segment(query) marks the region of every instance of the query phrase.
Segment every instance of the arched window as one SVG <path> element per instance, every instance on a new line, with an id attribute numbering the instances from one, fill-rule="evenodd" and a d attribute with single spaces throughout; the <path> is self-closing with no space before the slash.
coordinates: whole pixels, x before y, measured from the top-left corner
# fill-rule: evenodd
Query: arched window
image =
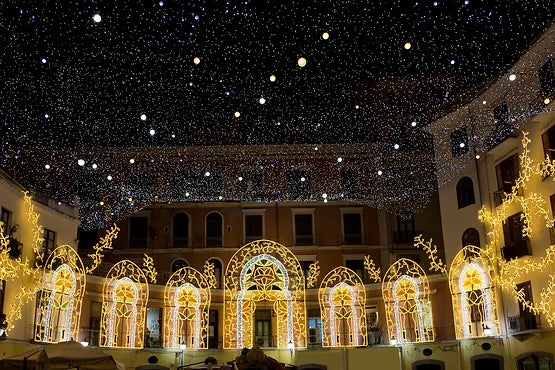
<path id="1" fill-rule="evenodd" d="M 223 246 L 223 218 L 221 214 L 217 212 L 210 212 L 206 218 L 206 247 L 219 247 Z"/>
<path id="2" fill-rule="evenodd" d="M 223 272 L 222 268 L 222 264 L 220 260 L 216 258 L 212 258 L 207 261 L 214 265 L 214 274 L 216 278 L 216 289 L 221 289 L 222 287 L 221 282 L 222 284 L 222 272 Z"/>
<path id="3" fill-rule="evenodd" d="M 465 230 L 462 236 L 462 246 L 463 248 L 470 245 L 471 246 L 480 247 L 480 240 L 479 233 L 476 229 L 472 228 L 467 228 L 469 229 Z"/>
<path id="4" fill-rule="evenodd" d="M 187 214 L 182 212 L 174 214 L 173 219 L 172 242 L 172 247 L 177 248 L 185 248 L 189 246 L 189 218 Z"/>
<path id="5" fill-rule="evenodd" d="M 476 355 L 470 358 L 471 366 L 472 370 L 504 370 L 504 361 L 503 356 L 498 355 L 489 353 L 485 354 Z"/>
<path id="6" fill-rule="evenodd" d="M 184 267 L 188 267 L 189 265 L 187 261 L 183 259 L 177 259 L 173 261 L 171 267 L 171 272 L 173 273 L 180 269 Z"/>
<path id="7" fill-rule="evenodd" d="M 445 369 L 445 365 L 443 361 L 435 360 L 421 360 L 412 363 L 412 370 L 443 370 Z"/>
<path id="8" fill-rule="evenodd" d="M 456 187 L 458 206 L 459 209 L 471 205 L 475 203 L 474 188 L 472 179 L 468 177 L 464 177 L 457 183 Z"/>
<path id="9" fill-rule="evenodd" d="M 553 354 L 540 352 L 541 353 L 528 353 L 517 357 L 518 370 L 550 370 L 554 369 Z"/>

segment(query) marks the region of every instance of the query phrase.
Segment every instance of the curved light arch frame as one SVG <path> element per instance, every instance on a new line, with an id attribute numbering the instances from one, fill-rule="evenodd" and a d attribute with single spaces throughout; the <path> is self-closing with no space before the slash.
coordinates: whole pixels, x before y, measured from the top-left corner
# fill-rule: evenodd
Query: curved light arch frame
<path id="1" fill-rule="evenodd" d="M 78 338 L 82 300 L 85 292 L 86 280 L 85 268 L 79 256 L 72 246 L 67 245 L 63 245 L 54 249 L 47 259 L 43 269 L 43 284 L 37 305 L 36 317 L 34 331 L 34 340 L 38 342 L 51 343 L 57 343 L 63 341 L 67 341 L 73 338 Z M 63 270 L 68 271 L 71 278 L 71 293 L 68 294 L 64 292 L 64 296 L 69 295 L 72 299 L 67 303 L 67 314 L 61 325 L 59 317 L 66 309 L 61 307 L 65 304 L 61 299 L 58 303 L 58 307 L 54 307 L 55 295 L 59 293 L 56 289 L 56 279 Z M 52 318 L 56 312 L 58 314 L 58 319 L 54 325 Z M 62 332 L 61 338 L 57 338 L 60 328 Z"/>
<path id="2" fill-rule="evenodd" d="M 144 345 L 144 331 L 146 316 L 146 310 L 149 293 L 148 282 L 142 269 L 133 262 L 129 260 L 122 260 L 114 265 L 109 271 L 104 282 L 100 334 L 100 346 L 104 347 L 119 348 L 134 348 L 141 349 Z M 131 304 L 132 313 L 130 323 L 128 323 L 128 332 L 123 334 L 129 334 L 129 343 L 124 341 L 119 345 L 116 336 L 117 330 L 122 323 L 117 323 L 115 317 L 117 301 L 116 296 L 118 287 L 124 283 L 131 284 L 134 292 L 133 302 Z"/>
<path id="3" fill-rule="evenodd" d="M 401 344 L 434 341 L 434 335 L 432 308 L 429 296 L 430 292 L 429 284 L 427 276 L 421 266 L 415 262 L 406 258 L 402 258 L 392 264 L 385 274 L 382 284 L 382 295 L 384 300 L 388 330 L 390 341 L 394 338 Z M 402 313 L 399 306 L 400 302 L 397 293 L 398 285 L 404 280 L 408 280 L 414 289 L 414 313 L 416 317 L 412 317 L 411 313 Z M 402 335 L 411 333 L 409 329 L 413 329 L 415 335 L 413 339 L 408 335 Z M 406 325 L 407 322 L 415 326 Z"/>
<path id="4" fill-rule="evenodd" d="M 165 287 L 164 292 L 164 348 L 179 348 L 181 335 L 180 335 L 177 322 L 179 309 L 178 296 L 183 289 L 192 289 L 198 299 L 195 308 L 195 324 L 194 322 L 195 333 L 193 343 L 187 343 L 188 348 L 200 349 L 204 349 L 208 348 L 208 317 L 211 297 L 211 293 L 209 283 L 201 272 L 191 267 L 183 267 L 172 274 Z"/>
<path id="5" fill-rule="evenodd" d="M 253 335 L 244 336 L 243 327 L 251 327 L 254 314 L 255 301 L 242 290 L 246 271 L 245 267 L 248 262 L 252 260 L 251 264 L 264 258 L 277 266 L 281 274 L 284 269 L 287 277 L 287 284 L 283 288 L 284 299 L 272 300 L 277 313 L 287 318 L 290 313 L 291 325 L 285 330 L 278 329 L 277 348 L 287 348 L 291 346 L 298 348 L 306 348 L 307 344 L 306 329 L 306 312 L 304 275 L 301 267 L 295 255 L 287 248 L 280 244 L 270 240 L 257 240 L 247 244 L 234 253 L 227 265 L 224 277 L 224 348 L 234 348 L 253 347 Z M 238 315 L 238 304 L 241 300 L 241 315 Z M 278 261 L 282 265 L 283 270 L 274 261 Z M 266 255 L 258 259 L 254 258 L 260 255 Z"/>
<path id="6" fill-rule="evenodd" d="M 494 284 L 497 275 L 496 270 L 494 265 L 488 256 L 481 248 L 474 246 L 467 246 L 457 253 L 451 265 L 449 272 L 449 285 L 452 297 L 453 311 L 456 335 L 457 339 L 480 337 L 495 336 L 501 334 L 501 327 L 499 322 L 498 303 L 499 299 L 498 294 L 498 288 Z M 468 303 L 466 290 L 464 289 L 465 279 L 465 273 L 474 268 L 480 277 L 481 283 L 480 290 L 483 298 L 481 304 L 475 308 L 482 311 L 484 320 L 479 322 L 478 329 L 482 326 L 481 330 L 472 331 L 470 328 L 472 324 L 471 315 L 472 308 Z M 490 330 L 490 333 L 485 333 L 485 326 Z"/>
<path id="7" fill-rule="evenodd" d="M 351 346 L 367 346 L 367 326 L 365 310 L 366 294 L 364 284 L 358 275 L 353 271 L 346 267 L 341 266 L 332 270 L 325 276 L 320 285 L 319 294 L 318 293 L 323 330 L 323 347 Z M 351 316 L 347 322 L 342 321 L 340 327 L 335 318 L 335 311 L 336 307 L 333 301 L 334 295 L 339 287 L 346 287 L 350 293 L 351 302 L 350 309 Z M 343 336 L 343 341 L 337 341 L 337 332 L 342 329 L 343 331 L 348 330 L 347 336 Z M 349 338 L 347 343 L 340 343 L 345 342 L 345 338 Z"/>

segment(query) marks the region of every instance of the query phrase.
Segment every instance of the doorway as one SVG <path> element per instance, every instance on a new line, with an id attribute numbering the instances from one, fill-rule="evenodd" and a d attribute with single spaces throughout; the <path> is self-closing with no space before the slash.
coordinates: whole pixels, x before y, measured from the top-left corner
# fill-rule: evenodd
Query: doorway
<path id="1" fill-rule="evenodd" d="M 272 310 L 268 309 L 256 309 L 255 312 L 255 343 L 263 342 L 262 343 L 261 347 L 273 347 L 272 328 L 272 322 L 271 324 L 272 316 Z"/>

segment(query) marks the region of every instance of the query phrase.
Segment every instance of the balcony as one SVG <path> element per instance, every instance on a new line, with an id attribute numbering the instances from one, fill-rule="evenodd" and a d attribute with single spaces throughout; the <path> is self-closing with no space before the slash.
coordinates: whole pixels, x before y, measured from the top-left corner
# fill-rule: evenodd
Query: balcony
<path id="1" fill-rule="evenodd" d="M 505 196 L 505 192 L 502 188 L 502 190 L 495 191 L 493 194 L 494 207 L 498 207 L 499 206 L 503 203 Z M 517 192 L 517 196 L 523 196 L 523 192 L 522 189 L 519 188 Z"/>
<path id="2" fill-rule="evenodd" d="M 396 231 L 398 232 L 394 232 L 394 241 L 396 244 L 405 243 L 413 243 L 415 237 L 422 234 L 422 232 L 420 231 Z"/>
<path id="3" fill-rule="evenodd" d="M 526 239 L 519 240 L 511 244 L 506 245 L 501 249 L 503 257 L 506 261 L 517 258 L 532 255 L 531 250 L 530 241 L 527 237 Z"/>
<path id="4" fill-rule="evenodd" d="M 527 313 L 523 315 L 508 317 L 509 333 L 519 341 L 523 341 L 530 336 L 534 336 L 541 337 L 541 331 L 540 316 Z"/>

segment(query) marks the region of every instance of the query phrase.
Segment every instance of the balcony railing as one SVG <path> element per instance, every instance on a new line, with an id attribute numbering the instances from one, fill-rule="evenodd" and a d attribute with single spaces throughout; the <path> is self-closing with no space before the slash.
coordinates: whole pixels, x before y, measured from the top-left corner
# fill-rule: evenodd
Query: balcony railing
<path id="1" fill-rule="evenodd" d="M 345 234 L 344 237 L 345 244 L 350 245 L 357 245 L 362 244 L 362 235 L 360 234 Z"/>
<path id="2" fill-rule="evenodd" d="M 531 252 L 530 241 L 529 239 L 522 239 L 512 244 L 506 245 L 502 247 L 502 251 L 503 257 L 506 261 L 524 256 L 528 256 L 532 254 Z"/>
<path id="3" fill-rule="evenodd" d="M 509 331 L 512 333 L 516 333 L 524 331 L 532 330 L 536 330 L 541 328 L 540 321 L 540 317 L 536 315 L 530 314 L 524 314 L 526 315 L 508 317 L 509 327 Z"/>
<path id="4" fill-rule="evenodd" d="M 395 243 L 413 243 L 415 237 L 423 233 L 420 231 L 396 231 L 398 232 L 394 232 L 394 239 Z"/>
<path id="5" fill-rule="evenodd" d="M 505 195 L 505 191 L 503 190 L 498 190 L 493 193 L 493 196 L 494 206 L 497 207 L 501 205 L 503 203 Z M 518 197 L 523 195 L 523 193 L 522 189 L 519 188 L 517 192 Z"/>

